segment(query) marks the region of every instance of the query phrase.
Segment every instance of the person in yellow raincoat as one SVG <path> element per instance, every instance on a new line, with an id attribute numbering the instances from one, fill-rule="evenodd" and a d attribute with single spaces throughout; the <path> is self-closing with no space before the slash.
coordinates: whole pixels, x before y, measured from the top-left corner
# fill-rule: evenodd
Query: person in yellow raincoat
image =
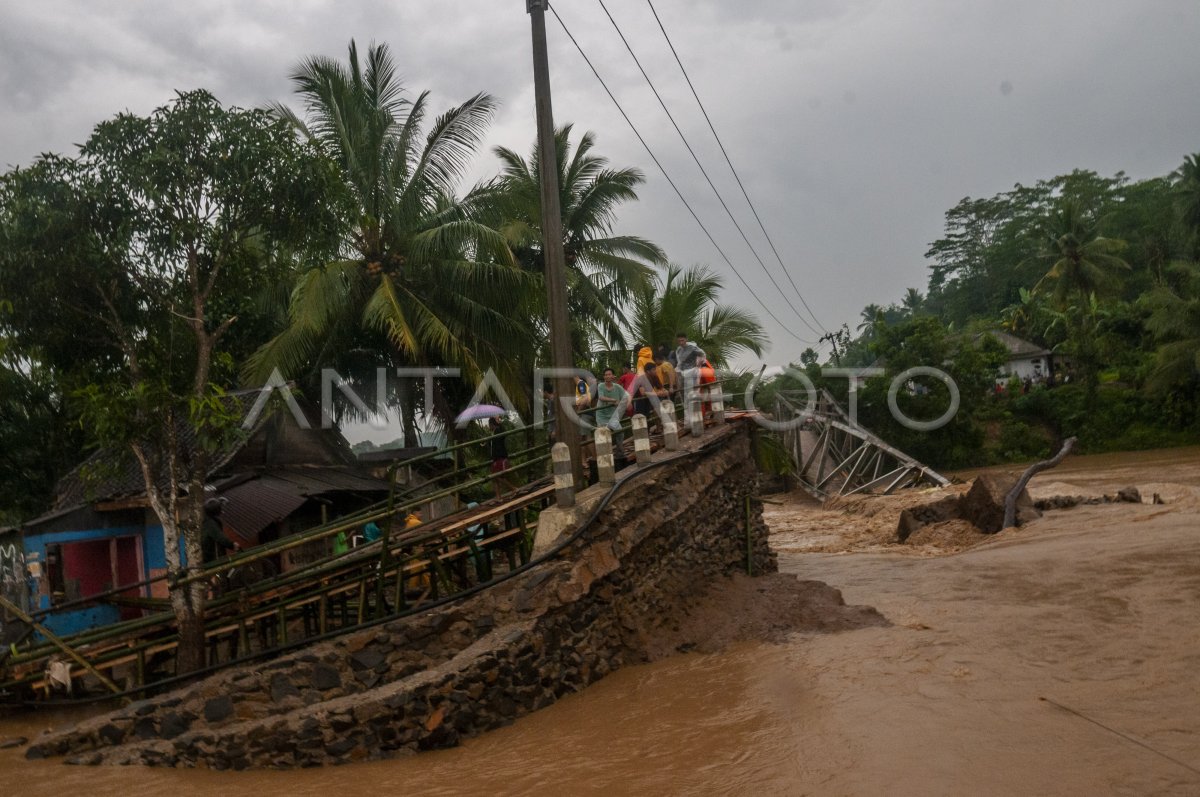
<path id="1" fill-rule="evenodd" d="M 429 589 L 431 585 L 431 575 L 429 569 L 424 569 L 406 579 L 405 590 L 423 592 Z M 419 527 L 423 522 L 419 509 L 414 509 L 405 517 L 405 531 Z M 431 555 L 436 556 L 438 552 L 436 548 L 432 548 Z M 410 563 L 415 564 L 421 560 L 415 559 Z"/>
<path id="2" fill-rule="evenodd" d="M 634 372 L 639 375 L 644 374 L 646 365 L 654 362 L 654 356 L 651 347 L 647 345 L 641 345 L 637 352 L 637 360 Z"/>

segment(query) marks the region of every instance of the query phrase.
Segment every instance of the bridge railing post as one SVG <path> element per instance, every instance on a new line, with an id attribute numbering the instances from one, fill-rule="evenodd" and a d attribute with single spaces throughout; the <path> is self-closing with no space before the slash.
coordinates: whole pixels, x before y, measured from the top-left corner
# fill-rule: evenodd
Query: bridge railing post
<path id="1" fill-rule="evenodd" d="M 698 386 L 692 386 L 684 396 L 684 412 L 685 422 L 691 435 L 698 437 L 702 435 L 704 430 L 704 423 L 700 390 Z"/>
<path id="2" fill-rule="evenodd" d="M 663 401 L 660 406 L 664 443 L 665 449 L 669 451 L 675 451 L 679 450 L 680 446 L 678 435 L 678 427 L 675 414 L 676 410 L 673 401 Z"/>
<path id="3" fill-rule="evenodd" d="M 714 422 L 718 424 L 725 424 L 724 393 L 724 387 L 719 382 L 709 387 L 708 392 L 709 400 L 712 410 Z"/>
<path id="4" fill-rule="evenodd" d="M 605 426 L 598 426 L 594 432 L 596 451 L 596 457 L 599 483 L 610 485 L 615 483 L 615 465 L 611 430 Z"/>
<path id="5" fill-rule="evenodd" d="M 570 453 L 566 443 L 558 442 L 553 445 L 551 453 L 553 464 L 556 503 L 559 508 L 567 509 L 573 507 L 575 503 L 575 488 Z"/>
<path id="6" fill-rule="evenodd" d="M 649 463 L 651 458 L 650 444 L 646 417 L 639 412 L 633 416 L 631 424 L 634 441 L 634 448 L 637 465 L 643 466 Z"/>

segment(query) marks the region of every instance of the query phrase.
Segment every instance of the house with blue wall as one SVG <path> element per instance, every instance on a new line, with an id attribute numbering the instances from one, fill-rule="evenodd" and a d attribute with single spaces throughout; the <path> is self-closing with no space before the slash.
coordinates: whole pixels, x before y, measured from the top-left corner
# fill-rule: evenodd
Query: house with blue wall
<path id="1" fill-rule="evenodd" d="M 167 608 L 167 561 L 162 523 L 148 504 L 141 469 L 131 457 L 102 449 L 60 481 L 53 509 L 20 525 L 14 540 L 19 543 L 25 572 L 24 599 L 38 621 L 57 634 L 67 635 Z M 205 496 L 224 498 L 223 531 L 239 548 L 248 548 L 315 525 L 383 498 L 389 485 L 361 468 L 337 427 L 321 428 L 320 415 L 311 407 L 300 404 L 300 417 L 285 408 L 265 415 L 250 430 L 220 453 L 206 479 Z M 278 568 L 286 571 L 291 561 L 276 562 Z"/>

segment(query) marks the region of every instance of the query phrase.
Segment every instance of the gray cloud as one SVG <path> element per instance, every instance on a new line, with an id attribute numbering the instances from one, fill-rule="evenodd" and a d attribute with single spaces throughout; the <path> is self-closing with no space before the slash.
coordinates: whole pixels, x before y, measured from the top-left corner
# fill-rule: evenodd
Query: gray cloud
<path id="1" fill-rule="evenodd" d="M 1192 53 L 1200 30 L 1200 6 L 1168 0 L 1134 3 L 1106 0 L 1086 4 L 920 0 L 907 3 L 759 0 L 744 2 L 657 0 L 656 5 L 792 274 L 826 327 L 854 320 L 863 304 L 895 300 L 906 286 L 925 286 L 925 244 L 940 234 L 943 212 L 964 195 L 986 195 L 1078 167 L 1143 176 L 1166 173 L 1200 146 L 1199 61 Z M 528 151 L 533 135 L 528 19 L 521 1 L 463 0 L 455 4 L 301 1 L 160 3 L 138 2 L 3 2 L 0 27 L 0 165 L 28 164 L 40 151 L 66 151 L 98 121 L 124 109 L 145 113 L 180 90 L 204 85 L 227 102 L 250 106 L 288 98 L 288 74 L 300 58 L 316 53 L 342 57 L 349 39 L 388 41 L 412 89 L 430 88 L 439 110 L 484 89 L 502 100 L 489 142 Z M 728 272 L 552 19 L 549 23 L 556 118 L 599 133 L 599 149 L 616 163 L 640 166 L 649 178 L 641 202 L 624 213 L 621 228 L 654 238 L 679 262 L 705 262 Z M 762 300 L 801 337 L 814 337 L 795 318 L 745 247 L 679 142 L 597 4 L 586 0 L 561 0 L 558 9 L 718 241 Z M 748 234 L 757 231 L 644 2 L 606 0 Z M 772 322 L 773 361 L 794 360 L 803 346 Z M 766 315 L 730 273 L 728 298 Z M 474 179 L 494 172 L 496 162 L 485 153 L 474 166 Z M 751 236 L 769 266 L 766 243 Z"/>

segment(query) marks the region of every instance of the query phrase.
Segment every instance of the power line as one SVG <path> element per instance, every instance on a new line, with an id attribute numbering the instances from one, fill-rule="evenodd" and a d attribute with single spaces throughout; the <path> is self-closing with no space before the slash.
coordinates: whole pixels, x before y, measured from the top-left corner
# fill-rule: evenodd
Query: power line
<path id="1" fill-rule="evenodd" d="M 813 333 L 819 335 L 822 331 L 812 326 L 793 304 L 765 264 L 733 214 L 663 99 L 660 93 L 647 73 L 623 32 L 603 1 L 597 0 L 615 30 L 686 148 L 731 221 L 757 261 L 781 297 L 800 321 L 806 325 Z"/>
<path id="2" fill-rule="evenodd" d="M 669 47 L 719 147 L 721 152 L 758 224 L 771 249 L 805 309 L 821 329 L 829 333 L 813 312 L 790 274 L 769 234 L 725 148 L 706 109 L 663 24 L 651 0 L 646 0 Z"/>
<path id="3" fill-rule="evenodd" d="M 730 269 L 768 316 L 794 338 L 802 343 L 814 345 L 814 342 L 797 335 L 772 312 L 742 276 L 715 240 L 634 124 L 583 49 L 558 14 L 552 4 L 549 8 L 564 31 L 638 139 L 685 207 Z"/>

